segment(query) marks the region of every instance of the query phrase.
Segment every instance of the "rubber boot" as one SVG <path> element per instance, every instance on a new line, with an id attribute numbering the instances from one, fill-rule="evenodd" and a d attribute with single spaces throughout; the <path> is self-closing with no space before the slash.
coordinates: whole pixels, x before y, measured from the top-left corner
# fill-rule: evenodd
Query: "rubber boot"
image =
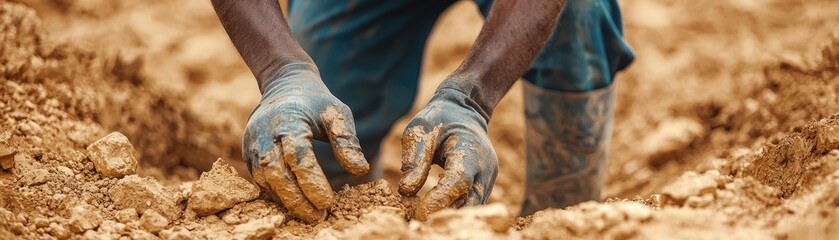
<path id="1" fill-rule="evenodd" d="M 607 156 L 613 120 L 616 88 L 614 81 L 606 87 L 588 92 L 565 92 L 541 88 L 524 80 L 524 86 L 526 129 L 526 180 L 525 199 L 520 216 L 526 216 L 547 208 L 561 208 L 592 200 L 598 201 L 605 180 Z"/>

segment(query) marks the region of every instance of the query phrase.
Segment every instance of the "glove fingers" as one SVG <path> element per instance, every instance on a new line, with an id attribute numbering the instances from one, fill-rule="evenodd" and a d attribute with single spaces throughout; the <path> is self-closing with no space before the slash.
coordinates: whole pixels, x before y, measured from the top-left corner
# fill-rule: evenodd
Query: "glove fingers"
<path id="1" fill-rule="evenodd" d="M 466 199 L 465 206 L 473 206 L 486 204 L 488 200 L 489 194 L 491 192 L 494 185 L 495 177 L 497 175 L 491 173 L 481 172 L 476 176 L 473 184 Z"/>
<path id="2" fill-rule="evenodd" d="M 315 157 L 311 142 L 311 133 L 306 134 L 301 134 L 281 137 L 283 159 L 296 180 L 299 187 L 308 200 L 318 209 L 325 209 L 331 207 L 334 201 L 333 193 L 330 185 Z"/>
<path id="3" fill-rule="evenodd" d="M 344 109 L 340 109 L 335 105 L 326 108 L 326 110 L 321 114 L 321 118 L 325 124 L 327 135 L 332 146 L 335 157 L 342 167 L 350 173 L 358 176 L 366 174 L 369 171 L 370 167 L 363 154 L 357 136 L 351 113 L 348 108 Z"/>
<path id="4" fill-rule="evenodd" d="M 441 124 L 426 132 L 426 128 L 420 125 L 409 126 L 403 134 L 402 141 L 402 168 L 401 166 L 402 175 L 399 185 L 399 193 L 404 196 L 413 196 L 422 188 L 427 178 L 431 165 L 434 154 L 438 144 L 438 140 L 441 132 L 442 124 Z"/>
<path id="5" fill-rule="evenodd" d="M 278 146 L 264 156 L 260 162 L 260 166 L 264 175 L 264 180 L 273 198 L 277 198 L 293 215 L 310 224 L 315 224 L 325 219 L 327 211 L 318 209 L 307 200 L 285 163 L 280 160 L 283 154 L 282 150 Z"/>
<path id="6" fill-rule="evenodd" d="M 281 202 L 281 200 L 278 196 L 276 192 L 272 189 L 265 176 L 264 170 L 264 166 L 267 166 L 271 159 L 268 155 L 281 155 L 281 153 L 270 153 L 263 157 L 260 161 L 255 164 L 252 164 L 251 171 L 251 175 L 258 186 L 264 190 L 274 202 Z M 275 148 L 272 152 L 275 151 L 279 151 L 279 148 Z M 278 161 L 275 157 L 273 161 Z"/>
<path id="7" fill-rule="evenodd" d="M 415 212 L 415 218 L 424 221 L 430 213 L 437 211 L 450 206 L 458 200 L 468 194 L 473 185 L 473 180 L 475 176 L 475 169 L 469 166 L 464 165 L 466 154 L 472 154 L 456 146 L 458 141 L 457 137 L 453 136 L 446 139 L 446 151 L 444 154 L 446 164 L 444 174 L 437 186 L 431 189 L 424 199 L 420 203 Z"/>

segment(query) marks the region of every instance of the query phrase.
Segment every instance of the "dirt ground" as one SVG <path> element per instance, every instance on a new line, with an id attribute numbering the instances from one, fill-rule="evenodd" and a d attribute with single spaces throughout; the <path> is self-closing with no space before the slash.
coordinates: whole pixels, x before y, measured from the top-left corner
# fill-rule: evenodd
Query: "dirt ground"
<path id="1" fill-rule="evenodd" d="M 488 206 L 443 210 L 423 222 L 407 219 L 415 200 L 400 197 L 393 186 L 399 175 L 399 139 L 408 119 L 398 121 L 381 150 L 386 179 L 340 191 L 326 221 L 312 227 L 292 217 L 250 183 L 241 158 L 241 135 L 250 110 L 260 98 L 255 82 L 233 47 L 207 1 L 148 1 L 54 0 L 0 1 L 0 239 L 310 239 L 419 239 L 423 238 L 486 239 L 839 239 L 839 82 L 839 2 L 828 0 L 790 0 L 681 1 L 645 0 L 621 1 L 626 35 L 639 57 L 619 78 L 618 102 L 604 199 L 563 209 L 548 209 L 524 218 L 516 218 L 523 197 L 524 165 L 522 90 L 518 84 L 505 96 L 490 122 L 489 133 L 502 166 Z M 439 82 L 462 61 L 481 28 L 482 19 L 471 1 L 459 1 L 440 18 L 426 48 L 419 93 L 412 115 L 428 100 Z M 438 169 L 433 169 L 425 188 L 435 185 Z"/>

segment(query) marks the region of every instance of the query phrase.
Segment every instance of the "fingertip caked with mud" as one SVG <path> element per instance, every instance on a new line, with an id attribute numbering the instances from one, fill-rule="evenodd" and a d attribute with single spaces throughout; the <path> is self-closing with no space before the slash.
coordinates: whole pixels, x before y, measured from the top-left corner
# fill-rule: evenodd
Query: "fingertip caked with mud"
<path id="1" fill-rule="evenodd" d="M 355 128 L 351 114 L 346 106 L 341 107 L 336 103 L 326 108 L 322 113 L 320 117 L 327 127 L 327 136 L 332 146 L 335 158 L 347 172 L 357 176 L 360 176 L 368 173 L 370 169 L 369 163 L 366 160 L 361 150 L 359 142 L 356 136 Z"/>
<path id="2" fill-rule="evenodd" d="M 407 128 L 402 137 L 402 176 L 399 185 L 399 193 L 405 196 L 413 196 L 418 192 L 425 182 L 429 173 L 434 155 L 438 145 L 438 140 L 444 125 L 441 123 L 428 130 L 422 125 L 418 125 Z"/>

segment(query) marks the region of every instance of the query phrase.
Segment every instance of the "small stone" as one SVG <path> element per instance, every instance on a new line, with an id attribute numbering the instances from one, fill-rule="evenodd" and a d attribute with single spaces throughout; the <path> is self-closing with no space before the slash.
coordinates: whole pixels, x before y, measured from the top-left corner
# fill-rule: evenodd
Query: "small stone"
<path id="1" fill-rule="evenodd" d="M 14 167 L 15 162 L 14 161 L 14 156 L 16 155 L 17 151 L 10 147 L 5 144 L 0 143 L 0 167 L 5 170 L 5 169 L 9 169 Z"/>
<path id="2" fill-rule="evenodd" d="M 453 209 L 446 209 L 429 215 L 428 222 L 431 227 L 440 227 L 444 229 L 449 229 L 455 231 L 467 231 L 470 229 L 480 229 L 482 224 L 496 232 L 506 232 L 511 226 L 511 219 L 507 210 L 502 204 L 498 203 L 483 206 L 465 207 L 457 210 Z"/>
<path id="3" fill-rule="evenodd" d="M 152 233 L 157 233 L 166 227 L 170 223 L 167 219 L 155 211 L 151 209 L 147 209 L 140 218 L 140 226 L 144 229 Z"/>
<path id="4" fill-rule="evenodd" d="M 238 203 L 255 199 L 259 196 L 259 189 L 255 186 L 243 178 L 239 177 L 235 169 L 220 158 L 213 164 L 211 171 L 202 173 L 200 178 L 192 187 L 192 193 L 188 201 L 188 207 L 201 216 L 210 215 L 229 208 Z"/>
<path id="5" fill-rule="evenodd" d="M 49 224 L 49 233 L 54 237 L 60 240 L 68 239 L 70 236 L 70 231 L 66 228 L 54 222 Z"/>
<path id="6" fill-rule="evenodd" d="M 15 161 L 14 173 L 19 176 L 26 174 L 24 173 L 32 170 L 40 169 L 40 166 L 31 155 L 23 152 L 18 152 L 20 153 L 14 154 L 14 163 Z"/>
<path id="7" fill-rule="evenodd" d="M 93 207 L 85 204 L 86 205 L 78 205 L 70 209 L 70 230 L 76 233 L 81 233 L 86 231 L 92 229 L 96 228 L 103 220 L 101 216 L 97 213 Z"/>
<path id="8" fill-rule="evenodd" d="M 98 140 L 87 147 L 88 154 L 94 165 L 96 170 L 104 176 L 109 177 L 118 178 L 135 173 L 138 165 L 136 157 L 136 152 L 126 136 L 118 132 L 114 132 Z"/>
<path id="9" fill-rule="evenodd" d="M 138 230 L 135 230 L 131 231 L 130 237 L 135 240 L 155 240 L 159 239 L 158 237 L 153 234 L 146 231 L 137 229 Z"/>
<path id="10" fill-rule="evenodd" d="M 125 231 L 126 225 L 122 223 L 120 223 L 110 220 L 104 220 L 100 225 L 98 229 L 100 233 L 101 232 L 113 234 L 121 234 Z"/>
<path id="11" fill-rule="evenodd" d="M 233 236 L 233 239 L 242 240 L 261 240 L 268 239 L 274 236 L 276 228 L 279 228 L 285 219 L 285 217 L 281 215 L 273 215 L 275 216 L 266 217 L 250 221 L 247 223 L 236 226 L 232 232 Z"/>
<path id="12" fill-rule="evenodd" d="M 136 210 L 133 208 L 129 208 L 121 210 L 120 210 L 115 213 L 115 217 L 118 221 L 122 223 L 126 223 L 139 220 Z"/>
<path id="13" fill-rule="evenodd" d="M 130 175 L 118 180 L 107 192 L 108 196 L 112 199 L 117 209 L 135 208 L 137 212 L 144 212 L 148 209 L 152 209 L 161 214 L 170 221 L 177 220 L 182 211 L 182 206 L 178 203 L 179 193 L 164 187 L 154 179 L 149 177 L 143 178 L 134 175 Z"/>
<path id="14" fill-rule="evenodd" d="M 56 166 L 56 171 L 61 174 L 67 176 L 72 176 L 74 175 L 73 171 L 69 168 L 64 166 L 58 166 L 57 168 Z"/>
<path id="15" fill-rule="evenodd" d="M 225 215 L 224 215 L 222 219 L 226 224 L 232 225 L 237 224 L 241 222 L 241 219 L 235 214 L 230 213 Z"/>
<path id="16" fill-rule="evenodd" d="M 652 207 L 661 207 L 662 202 L 661 201 L 661 195 L 659 194 L 652 194 L 647 201 Z"/>
<path id="17" fill-rule="evenodd" d="M 109 240 L 111 239 L 109 234 L 105 233 L 100 233 L 96 231 L 92 230 L 89 230 L 85 232 L 83 236 L 83 239 L 96 240 Z"/>
<path id="18" fill-rule="evenodd" d="M 44 183 L 50 180 L 49 171 L 45 169 L 32 169 L 34 170 L 24 172 L 23 176 L 21 177 L 20 181 L 23 185 L 30 186 Z"/>
<path id="19" fill-rule="evenodd" d="M 698 174 L 695 172 L 690 171 L 685 173 L 681 176 L 673 183 L 664 187 L 662 191 L 665 198 L 680 206 L 689 197 L 714 192 L 718 184 L 719 172 L 711 170 L 703 174 Z"/>
<path id="20" fill-rule="evenodd" d="M 816 129 L 813 130 L 815 137 L 816 145 L 814 150 L 818 153 L 827 153 L 831 151 L 839 148 L 839 122 L 834 119 L 821 119 L 817 125 Z"/>
<path id="21" fill-rule="evenodd" d="M 38 215 L 40 216 L 35 217 L 32 219 L 32 223 L 34 223 L 36 227 L 40 228 L 44 228 L 48 226 L 49 226 L 49 220 L 45 217 Z"/>
<path id="22" fill-rule="evenodd" d="M 191 233 L 186 229 L 182 227 L 175 227 L 173 228 L 164 230 L 159 233 L 160 237 L 165 240 L 189 240 L 193 239 L 193 237 Z"/>

